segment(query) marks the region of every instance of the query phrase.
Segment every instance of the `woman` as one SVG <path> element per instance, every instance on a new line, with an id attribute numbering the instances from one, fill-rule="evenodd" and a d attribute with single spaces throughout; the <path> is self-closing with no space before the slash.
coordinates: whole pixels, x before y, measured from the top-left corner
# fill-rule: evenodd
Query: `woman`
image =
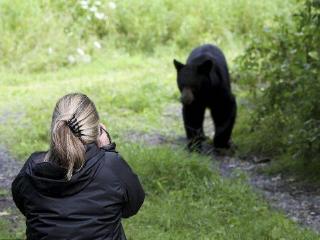
<path id="1" fill-rule="evenodd" d="M 81 240 L 104 239 L 126 239 L 121 223 L 121 218 L 127 218 L 137 213 L 144 200 L 144 192 L 138 178 L 117 152 L 103 124 L 99 123 L 99 116 L 94 104 L 86 95 L 76 93 L 64 96 L 57 103 L 53 113 L 51 128 L 51 144 L 48 152 L 36 152 L 31 155 L 12 184 L 12 193 L 15 204 L 26 218 L 26 231 L 27 239 Z"/>

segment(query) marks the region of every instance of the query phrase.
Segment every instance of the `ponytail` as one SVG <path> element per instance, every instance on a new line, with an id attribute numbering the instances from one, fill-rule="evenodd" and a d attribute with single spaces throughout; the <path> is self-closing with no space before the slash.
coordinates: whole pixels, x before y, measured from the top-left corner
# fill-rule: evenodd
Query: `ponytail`
<path id="1" fill-rule="evenodd" d="M 70 180 L 72 176 L 74 170 L 80 169 L 83 165 L 85 160 L 85 148 L 83 144 L 80 139 L 74 135 L 74 134 L 68 126 L 66 121 L 58 120 L 53 128 L 52 134 L 51 151 L 51 156 L 55 157 L 52 160 L 61 167 L 65 168 L 67 171 L 66 180 Z"/>
<path id="2" fill-rule="evenodd" d="M 61 98 L 57 103 L 53 113 L 51 128 L 51 141 L 50 148 L 47 155 L 46 160 L 52 162 L 65 169 L 66 169 L 66 179 L 69 180 L 72 178 L 73 172 L 80 169 L 85 164 L 85 144 L 88 144 L 97 141 L 99 133 L 99 116 L 94 104 L 86 95 L 78 93 L 69 94 Z"/>

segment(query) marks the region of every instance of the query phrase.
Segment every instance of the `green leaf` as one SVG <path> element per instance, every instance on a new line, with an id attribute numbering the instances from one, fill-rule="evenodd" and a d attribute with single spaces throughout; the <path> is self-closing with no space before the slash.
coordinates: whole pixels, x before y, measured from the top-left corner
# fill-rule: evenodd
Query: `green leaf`
<path id="1" fill-rule="evenodd" d="M 319 56 L 317 52 L 316 51 L 312 51 L 307 54 L 312 58 L 316 60 L 319 60 Z"/>

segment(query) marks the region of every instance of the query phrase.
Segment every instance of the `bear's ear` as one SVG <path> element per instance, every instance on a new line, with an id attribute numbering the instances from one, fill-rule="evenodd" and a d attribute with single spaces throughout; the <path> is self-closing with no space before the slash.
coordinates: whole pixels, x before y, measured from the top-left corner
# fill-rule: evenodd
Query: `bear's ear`
<path id="1" fill-rule="evenodd" d="M 200 65 L 199 65 L 197 69 L 198 73 L 203 74 L 209 74 L 213 66 L 213 64 L 211 60 L 207 60 L 205 61 Z"/>
<path id="2" fill-rule="evenodd" d="M 185 65 L 174 59 L 173 62 L 175 67 L 178 72 L 182 69 Z"/>

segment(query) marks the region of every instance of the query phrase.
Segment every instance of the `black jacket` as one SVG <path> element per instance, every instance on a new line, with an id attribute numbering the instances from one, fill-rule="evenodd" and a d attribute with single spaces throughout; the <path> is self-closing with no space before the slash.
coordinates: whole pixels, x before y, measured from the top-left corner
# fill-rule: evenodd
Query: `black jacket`
<path id="1" fill-rule="evenodd" d="M 46 152 L 36 152 L 31 155 L 12 184 L 12 193 L 15 204 L 26 218 L 26 231 L 27 239 L 42 240 L 87 240 L 126 239 L 121 222 L 121 218 L 127 218 L 137 213 L 144 200 L 144 192 L 137 176 L 115 150 L 114 147 L 103 148 L 99 148 L 94 143 L 86 146 L 86 161 L 84 167 L 73 175 L 69 182 L 64 179 L 66 170 L 49 162 L 43 162 Z"/>

